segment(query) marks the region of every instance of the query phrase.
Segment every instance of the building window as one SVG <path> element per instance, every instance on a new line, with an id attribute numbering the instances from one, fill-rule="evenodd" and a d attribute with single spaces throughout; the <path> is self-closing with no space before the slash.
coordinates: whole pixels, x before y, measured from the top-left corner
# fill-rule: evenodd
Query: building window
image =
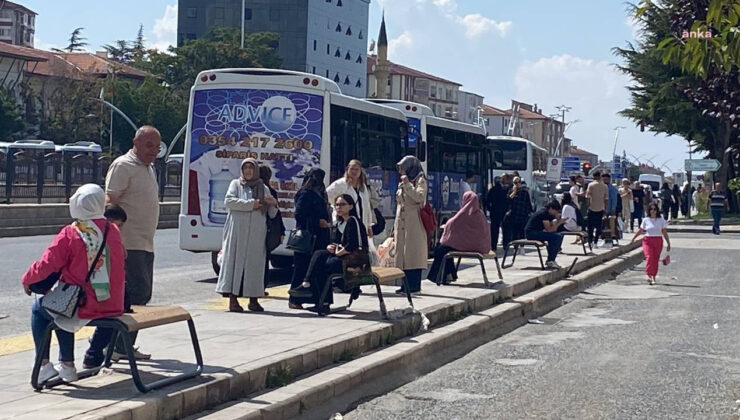
<path id="1" fill-rule="evenodd" d="M 334 56 L 337 57 L 341 57 L 340 49 L 338 47 L 337 49 Z"/>
<path id="2" fill-rule="evenodd" d="M 326 73 L 326 78 L 327 78 L 331 77 L 329 75 L 329 71 L 327 68 Z"/>
<path id="3" fill-rule="evenodd" d="M 351 56 L 349 52 L 350 51 L 348 51 L 345 56 L 345 60 L 351 60 Z"/>
<path id="4" fill-rule="evenodd" d="M 188 7 L 186 16 L 189 18 L 197 18 L 197 8 L 189 8 Z"/>
<path id="5" fill-rule="evenodd" d="M 345 33 L 347 36 L 351 36 L 352 35 L 351 26 L 349 26 L 346 31 Z"/>
<path id="6" fill-rule="evenodd" d="M 313 50 L 316 51 L 317 49 L 317 40 L 314 40 L 313 43 Z"/>
<path id="7" fill-rule="evenodd" d="M 338 23 L 335 30 L 337 32 L 342 32 L 342 30 L 341 23 Z"/>
<path id="8" fill-rule="evenodd" d="M 314 65 L 312 68 L 312 73 L 315 74 L 316 74 L 316 68 Z"/>
<path id="9" fill-rule="evenodd" d="M 349 78 L 347 75 L 344 81 L 344 85 L 350 85 L 350 83 L 351 83 Z"/>
<path id="10" fill-rule="evenodd" d="M 216 7 L 215 9 L 214 7 L 215 17 L 217 19 L 223 19 L 224 17 L 224 8 L 222 7 Z"/>
<path id="11" fill-rule="evenodd" d="M 339 83 L 340 81 L 340 79 L 338 73 L 337 73 L 334 78 L 334 82 Z"/>
<path id="12" fill-rule="evenodd" d="M 278 8 L 274 7 L 271 7 L 269 13 L 269 17 L 270 21 L 279 21 L 280 19 L 280 11 Z"/>
<path id="13" fill-rule="evenodd" d="M 356 88 L 361 88 L 362 86 L 361 80 L 359 78 L 357 82 L 355 85 Z"/>
<path id="14" fill-rule="evenodd" d="M 252 20 L 252 9 L 250 8 L 245 8 L 244 12 L 245 20 Z"/>
<path id="15" fill-rule="evenodd" d="M 364 39 L 363 33 L 362 30 L 360 30 L 359 35 L 359 39 L 362 39 L 360 40 Z"/>
<path id="16" fill-rule="evenodd" d="M 331 54 L 330 49 L 330 44 L 327 43 L 326 50 L 327 55 Z"/>
<path id="17" fill-rule="evenodd" d="M 196 34 L 194 33 L 187 33 L 186 35 L 186 39 L 192 40 L 196 39 Z"/>
<path id="18" fill-rule="evenodd" d="M 343 6 L 342 1 L 343 0 L 337 0 L 337 5 L 338 7 L 342 7 Z"/>
<path id="19" fill-rule="evenodd" d="M 363 61 L 361 53 L 360 55 L 358 55 L 356 62 L 357 63 L 362 63 Z"/>

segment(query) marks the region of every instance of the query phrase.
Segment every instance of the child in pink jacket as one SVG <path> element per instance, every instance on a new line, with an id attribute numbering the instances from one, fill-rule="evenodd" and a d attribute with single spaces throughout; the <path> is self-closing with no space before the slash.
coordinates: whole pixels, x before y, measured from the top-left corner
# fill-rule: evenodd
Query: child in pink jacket
<path id="1" fill-rule="evenodd" d="M 93 319 L 118 316 L 123 313 L 124 269 L 124 252 L 118 227 L 113 223 L 108 223 L 103 215 L 105 210 L 105 193 L 99 185 L 88 184 L 80 187 L 70 199 L 70 213 L 76 222 L 62 228 L 39 260 L 34 262 L 22 277 L 22 283 L 27 295 L 31 294 L 30 285 L 41 282 L 54 273 L 62 273 L 59 282 L 81 286 L 85 296 L 73 317 L 69 318 L 51 313 L 42 307 L 43 296 L 36 300 L 32 306 L 31 327 L 37 352 L 44 352 L 39 379 L 40 384 L 58 375 L 67 383 L 78 379 L 74 361 L 74 333 Z M 102 364 L 103 350 L 109 343 L 113 330 L 98 329 L 92 338 L 90 347 L 85 358 L 85 365 Z M 44 331 L 52 321 L 59 327 L 56 332 L 60 348 L 60 363 L 56 366 L 49 362 L 49 349 L 40 348 Z M 89 269 L 101 245 L 106 228 L 107 232 L 105 247 L 90 281 L 86 281 Z"/>

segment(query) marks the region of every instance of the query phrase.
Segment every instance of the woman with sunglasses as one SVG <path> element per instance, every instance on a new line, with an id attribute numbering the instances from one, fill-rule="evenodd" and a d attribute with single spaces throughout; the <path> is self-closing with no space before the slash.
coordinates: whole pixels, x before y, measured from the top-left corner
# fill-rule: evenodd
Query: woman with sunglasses
<path id="1" fill-rule="evenodd" d="M 351 195 L 343 194 L 336 198 L 334 202 L 334 207 L 338 220 L 334 242 L 329 244 L 325 249 L 314 251 L 305 279 L 300 287 L 289 290 L 290 297 L 310 299 L 317 305 L 320 296 L 331 274 L 342 274 L 342 258 L 358 250 L 368 252 L 368 242 L 367 231 L 356 210 L 356 204 Z M 327 295 L 324 301 L 325 307 L 321 308 L 316 307 L 317 312 L 328 313 L 328 307 L 333 301 L 333 297 L 331 287 L 329 287 Z M 355 296 L 359 295 L 359 287 L 351 291 Z"/>
<path id="2" fill-rule="evenodd" d="M 655 284 L 661 252 L 663 247 L 663 237 L 667 244 L 667 251 L 670 252 L 671 246 L 667 230 L 667 222 L 661 215 L 657 204 L 651 203 L 648 208 L 648 213 L 646 218 L 644 218 L 638 230 L 631 241 L 633 242 L 641 235 L 645 235 L 642 241 L 643 252 L 646 260 L 646 266 L 645 270 L 648 277 L 648 284 L 653 285 Z"/>

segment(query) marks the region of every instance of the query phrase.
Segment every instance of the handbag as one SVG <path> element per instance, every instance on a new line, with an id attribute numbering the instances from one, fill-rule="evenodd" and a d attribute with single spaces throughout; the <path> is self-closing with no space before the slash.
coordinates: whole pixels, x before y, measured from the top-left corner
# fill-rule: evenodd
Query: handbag
<path id="1" fill-rule="evenodd" d="M 279 211 L 276 216 L 271 219 L 268 214 L 266 221 L 267 225 L 266 246 L 267 252 L 271 252 L 278 247 L 281 243 L 281 238 L 284 234 L 282 219 Z"/>
<path id="2" fill-rule="evenodd" d="M 427 235 L 435 231 L 437 224 L 436 218 L 434 214 L 434 211 L 428 200 L 423 207 L 419 211 L 419 215 L 421 219 L 422 223 Z"/>
<path id="3" fill-rule="evenodd" d="M 80 305 L 84 304 L 85 295 L 81 286 L 68 284 L 60 280 L 55 288 L 41 299 L 41 306 L 49 312 L 68 318 L 72 318 Z M 101 245 L 96 256 L 91 265 L 85 280 L 85 283 L 89 282 L 101 256 L 105 249 L 107 236 L 109 228 L 109 222 L 106 222 L 103 238 Z"/>
<path id="4" fill-rule="evenodd" d="M 362 238 L 359 226 L 359 222 L 354 216 L 351 218 L 355 219 L 359 245 L 358 249 L 355 250 L 346 255 L 341 257 L 343 269 L 343 275 L 345 284 L 362 282 L 364 280 L 368 279 L 372 282 L 372 268 L 369 253 L 367 249 L 363 249 L 362 244 Z"/>
<path id="5" fill-rule="evenodd" d="M 308 229 L 293 229 L 290 233 L 285 247 L 295 252 L 311 254 L 313 250 L 315 241 L 315 237 Z"/>

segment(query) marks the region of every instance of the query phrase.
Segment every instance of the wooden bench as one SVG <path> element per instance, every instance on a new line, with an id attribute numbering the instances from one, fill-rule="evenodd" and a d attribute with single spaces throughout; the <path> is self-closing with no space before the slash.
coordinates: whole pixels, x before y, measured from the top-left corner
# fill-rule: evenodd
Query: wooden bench
<path id="1" fill-rule="evenodd" d="M 79 371 L 77 376 L 81 379 L 95 375 L 104 367 L 109 368 L 112 363 L 111 359 L 117 337 L 120 335 L 127 354 L 133 381 L 137 389 L 143 393 L 201 375 L 203 368 L 203 360 L 194 324 L 191 316 L 186 310 L 179 306 L 132 306 L 133 313 L 127 313 L 115 318 L 101 318 L 90 321 L 87 325 L 92 327 L 109 328 L 114 330 L 111 341 L 107 348 L 104 361 L 101 366 Z M 178 375 L 161 379 L 148 384 L 142 382 L 134 354 L 135 350 L 129 334 L 134 332 L 153 327 L 165 325 L 183 321 L 187 322 L 196 360 L 196 368 Z M 34 364 L 31 381 L 33 387 L 38 391 L 44 387 L 51 388 L 63 383 L 60 378 L 54 378 L 44 383 L 38 383 L 38 377 L 41 366 L 41 355 L 45 352 L 38 352 Z M 42 348 L 48 348 L 50 344 L 52 331 L 57 328 L 54 323 L 50 323 L 45 332 L 43 338 Z"/>
<path id="2" fill-rule="evenodd" d="M 448 260 L 458 258 L 454 269 L 458 272 L 460 263 L 463 258 L 477 259 L 479 261 L 484 281 L 486 287 L 489 287 L 493 284 L 489 282 L 484 264 L 484 260 L 494 259 L 496 266 L 499 280 L 503 280 L 501 269 L 498 259 L 494 251 L 487 254 L 483 254 L 474 252 L 465 252 L 451 251 L 446 254 L 442 265 L 437 275 L 436 284 L 440 285 L 444 283 L 445 268 Z"/>
<path id="3" fill-rule="evenodd" d="M 395 267 L 372 267 L 372 276 L 354 283 L 349 283 L 345 284 L 345 288 L 350 290 L 363 285 L 375 285 L 381 313 L 382 317 L 387 319 L 387 312 L 380 285 L 395 285 L 397 280 L 403 280 L 404 288 L 409 303 L 412 309 L 414 308 L 409 286 L 403 270 Z M 332 274 L 324 286 L 317 307 L 319 316 L 324 316 L 333 313 L 337 313 L 348 309 L 357 297 L 354 293 L 351 293 L 349 303 L 345 306 L 336 307 L 327 312 L 321 310 L 328 294 L 329 288 L 333 286 L 334 281 L 340 280 L 344 278 L 343 274 Z"/>
<path id="4" fill-rule="evenodd" d="M 518 252 L 519 248 L 526 246 L 532 246 L 536 247 L 538 254 L 541 267 L 544 271 L 546 268 L 542 257 L 541 248 L 546 247 L 546 242 L 534 240 L 522 239 L 510 241 L 509 248 L 505 249 L 504 255 L 502 263 L 502 268 L 506 269 L 513 266 Z M 512 246 L 514 248 L 514 252 L 511 264 L 507 266 L 505 262 L 508 255 L 509 250 Z"/>
<path id="5" fill-rule="evenodd" d="M 588 252 L 586 248 L 586 243 L 588 243 L 589 249 L 592 250 L 592 245 L 588 240 L 588 236 L 587 232 L 583 231 L 577 232 L 565 231 L 560 232 L 564 237 L 569 236 L 574 236 L 580 238 L 582 247 L 583 247 L 583 251 L 584 255 L 588 255 Z"/>

